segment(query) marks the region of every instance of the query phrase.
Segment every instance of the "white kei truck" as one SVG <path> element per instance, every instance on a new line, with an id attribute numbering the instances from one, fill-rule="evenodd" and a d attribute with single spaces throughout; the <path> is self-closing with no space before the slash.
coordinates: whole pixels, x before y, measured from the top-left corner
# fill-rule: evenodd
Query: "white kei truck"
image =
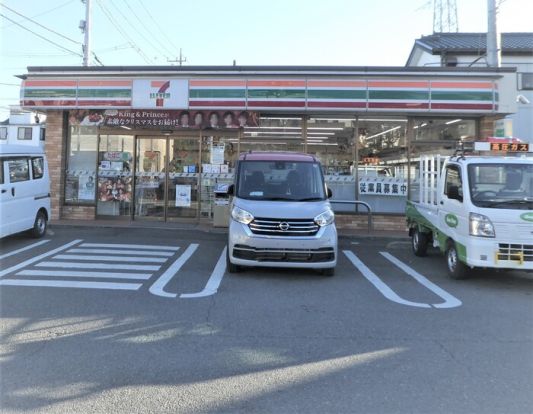
<path id="1" fill-rule="evenodd" d="M 450 278 L 463 279 L 467 277 L 470 269 L 479 268 L 533 270 L 533 153 L 514 156 L 497 155 L 483 156 L 469 156 L 459 155 L 448 157 L 422 155 L 416 177 L 411 184 L 410 198 L 406 206 L 406 217 L 414 255 L 425 256 L 429 245 L 437 247 L 445 254 Z"/>

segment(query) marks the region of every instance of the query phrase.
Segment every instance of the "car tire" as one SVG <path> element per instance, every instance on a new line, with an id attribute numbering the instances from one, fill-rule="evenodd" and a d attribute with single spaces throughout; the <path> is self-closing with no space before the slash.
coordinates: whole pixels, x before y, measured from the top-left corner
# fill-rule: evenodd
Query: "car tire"
<path id="1" fill-rule="evenodd" d="M 413 252 L 416 256 L 423 257 L 427 255 L 427 251 L 429 242 L 429 238 L 427 233 L 420 232 L 418 228 L 415 228 L 412 233 L 411 242 Z"/>
<path id="2" fill-rule="evenodd" d="M 47 222 L 46 215 L 42 212 L 44 211 L 39 211 L 36 215 L 33 227 L 30 231 L 32 236 L 35 238 L 39 238 L 43 237 L 46 233 L 47 229 Z"/>
<path id="3" fill-rule="evenodd" d="M 332 268 L 327 268 L 321 269 L 321 272 L 320 272 L 323 276 L 330 277 L 334 276 L 335 274 L 335 267 L 330 267 Z"/>
<path id="4" fill-rule="evenodd" d="M 241 266 L 231 263 L 229 256 L 229 248 L 227 248 L 226 257 L 226 267 L 229 273 L 238 273 L 242 271 L 243 270 Z"/>
<path id="5" fill-rule="evenodd" d="M 448 272 L 451 278 L 457 280 L 467 279 L 470 269 L 464 263 L 459 260 L 459 256 L 454 242 L 450 242 L 446 251 L 446 257 Z"/>

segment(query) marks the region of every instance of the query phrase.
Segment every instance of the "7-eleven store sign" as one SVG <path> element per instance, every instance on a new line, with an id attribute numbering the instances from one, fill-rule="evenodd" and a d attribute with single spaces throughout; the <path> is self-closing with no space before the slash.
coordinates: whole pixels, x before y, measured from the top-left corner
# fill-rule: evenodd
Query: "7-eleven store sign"
<path id="1" fill-rule="evenodd" d="M 133 81 L 132 107 L 137 108 L 180 109 L 188 108 L 188 81 L 180 79 L 170 80 L 156 80 L 141 79 Z"/>

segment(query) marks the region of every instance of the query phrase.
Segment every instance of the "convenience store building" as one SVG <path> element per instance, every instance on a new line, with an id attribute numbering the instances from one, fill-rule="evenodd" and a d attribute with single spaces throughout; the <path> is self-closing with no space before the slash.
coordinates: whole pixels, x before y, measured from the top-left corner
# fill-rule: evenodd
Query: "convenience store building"
<path id="1" fill-rule="evenodd" d="M 47 114 L 46 150 L 51 173 L 52 219 L 95 219 L 212 222 L 215 185 L 231 182 L 238 154 L 244 151 L 263 150 L 299 151 L 316 155 L 322 162 L 327 183 L 333 190 L 333 200 L 362 200 L 373 206 L 375 228 L 404 228 L 403 210 L 408 194 L 408 178 L 414 171 L 416 158 L 427 152 L 453 153 L 458 142 L 465 142 L 493 135 L 494 121 L 516 111 L 516 76 L 513 68 L 323 67 L 243 66 L 209 67 L 29 67 L 21 86 L 21 106 Z M 359 227 L 358 215 L 339 214 L 338 227 Z M 347 205 L 333 205 L 336 211 L 348 210 Z"/>

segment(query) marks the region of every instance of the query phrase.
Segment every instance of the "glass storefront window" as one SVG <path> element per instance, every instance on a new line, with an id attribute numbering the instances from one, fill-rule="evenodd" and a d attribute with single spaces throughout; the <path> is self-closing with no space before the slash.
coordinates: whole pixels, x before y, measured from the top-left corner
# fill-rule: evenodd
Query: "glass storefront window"
<path id="1" fill-rule="evenodd" d="M 97 215 L 116 216 L 131 216 L 133 180 L 132 182 L 133 155 L 134 137 L 126 135 L 101 135 L 98 154 Z"/>
<path id="2" fill-rule="evenodd" d="M 65 203 L 70 204 L 82 204 L 95 205 L 96 185 L 97 137 L 97 133 L 96 128 L 83 126 L 71 126 L 67 148 L 65 186 Z"/>
<path id="3" fill-rule="evenodd" d="M 476 135 L 476 120 L 457 118 L 416 118 L 414 121 L 414 141 L 471 141 L 475 139 Z"/>
<path id="4" fill-rule="evenodd" d="M 250 150 L 265 151 L 285 151 L 304 152 L 304 147 L 302 131 L 302 121 L 301 117 L 260 117 L 259 127 L 245 127 L 240 144 L 240 152 L 245 152 Z"/>

